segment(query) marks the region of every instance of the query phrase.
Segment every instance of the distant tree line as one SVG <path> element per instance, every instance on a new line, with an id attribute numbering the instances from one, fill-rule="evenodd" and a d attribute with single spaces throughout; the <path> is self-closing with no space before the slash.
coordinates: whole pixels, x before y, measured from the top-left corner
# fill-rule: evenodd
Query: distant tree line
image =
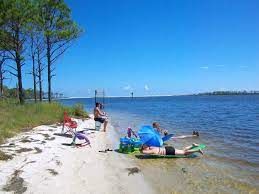
<path id="1" fill-rule="evenodd" d="M 19 92 L 18 88 L 9 88 L 5 86 L 3 86 L 2 97 L 5 98 L 19 98 Z M 41 95 L 39 90 L 34 91 L 34 90 L 30 88 L 28 89 L 23 89 L 24 99 L 34 99 L 35 91 L 36 93 L 37 96 Z M 64 97 L 64 94 L 62 93 L 56 92 L 52 92 L 51 94 L 51 98 L 53 99 L 62 98 Z M 48 99 L 48 92 L 43 92 L 42 90 L 42 99 Z"/>
<path id="2" fill-rule="evenodd" d="M 243 90 L 245 91 L 220 91 L 208 92 L 196 94 L 199 95 L 246 95 L 257 94 L 255 95 L 259 94 L 259 91 L 249 91 Z"/>
<path id="3" fill-rule="evenodd" d="M 17 81 L 17 89 L 8 89 L 5 91 L 11 93 L 15 90 L 17 93 L 20 103 L 23 103 L 25 98 L 33 98 L 36 102 L 38 98 L 41 102 L 44 96 L 43 88 L 44 74 L 46 72 L 47 88 L 48 88 L 47 95 L 49 103 L 53 97 L 52 86 L 52 79 L 55 74 L 55 63 L 60 56 L 70 47 L 74 40 L 78 38 L 82 31 L 71 18 L 71 11 L 63 0 L 0 0 L 0 96 L 5 93 L 4 82 L 6 79 L 10 79 L 14 77 Z M 24 90 L 23 85 L 23 79 L 24 75 L 29 73 L 32 77 L 32 85 L 33 89 Z M 30 69 L 30 72 L 25 72 L 25 69 Z"/>

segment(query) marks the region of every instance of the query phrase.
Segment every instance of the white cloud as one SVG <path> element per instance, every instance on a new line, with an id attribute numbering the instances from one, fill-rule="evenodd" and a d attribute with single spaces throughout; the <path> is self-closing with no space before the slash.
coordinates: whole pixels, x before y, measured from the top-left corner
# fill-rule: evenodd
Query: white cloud
<path id="1" fill-rule="evenodd" d="M 228 90 L 224 87 L 222 87 L 217 90 L 221 91 L 226 91 Z"/>
<path id="2" fill-rule="evenodd" d="M 132 90 L 134 89 L 129 85 L 127 85 L 123 87 L 123 90 L 127 91 Z"/>
<path id="3" fill-rule="evenodd" d="M 149 91 L 150 89 L 148 85 L 145 85 L 144 87 L 145 91 Z"/>
<path id="4" fill-rule="evenodd" d="M 200 69 L 208 69 L 210 67 L 206 66 L 201 66 Z"/>

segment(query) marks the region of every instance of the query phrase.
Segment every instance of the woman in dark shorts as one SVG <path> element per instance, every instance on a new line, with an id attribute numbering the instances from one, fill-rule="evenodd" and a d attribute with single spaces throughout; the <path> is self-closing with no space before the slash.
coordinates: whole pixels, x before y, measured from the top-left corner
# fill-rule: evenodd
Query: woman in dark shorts
<path id="1" fill-rule="evenodd" d="M 199 153 L 203 155 L 203 154 L 202 150 L 192 150 L 190 149 L 194 146 L 199 146 L 199 144 L 197 144 L 193 143 L 193 145 L 185 147 L 183 150 L 175 149 L 175 148 L 171 146 L 159 147 L 149 147 L 143 144 L 140 150 L 143 154 L 147 154 L 164 155 L 189 155 L 195 153 Z"/>

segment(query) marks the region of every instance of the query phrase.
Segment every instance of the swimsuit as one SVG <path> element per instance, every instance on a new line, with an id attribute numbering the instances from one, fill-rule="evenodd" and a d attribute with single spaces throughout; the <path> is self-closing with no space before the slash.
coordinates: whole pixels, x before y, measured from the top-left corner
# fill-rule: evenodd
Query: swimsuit
<path id="1" fill-rule="evenodd" d="M 175 155 L 175 148 L 171 146 L 167 146 L 165 147 L 166 153 L 166 155 Z"/>
<path id="2" fill-rule="evenodd" d="M 105 121 L 105 119 L 100 117 L 96 118 L 94 118 L 94 120 L 100 122 L 100 123 L 104 123 Z"/>

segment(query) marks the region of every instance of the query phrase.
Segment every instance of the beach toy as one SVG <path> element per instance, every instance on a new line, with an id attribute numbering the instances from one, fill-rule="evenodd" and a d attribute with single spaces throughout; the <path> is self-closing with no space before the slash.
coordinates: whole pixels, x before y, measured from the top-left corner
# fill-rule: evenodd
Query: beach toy
<path id="1" fill-rule="evenodd" d="M 135 138 L 138 138 L 136 134 L 133 129 L 132 129 L 129 127 L 128 126 L 127 132 L 128 138 L 132 138 L 131 137 L 132 134 Z"/>
<path id="2" fill-rule="evenodd" d="M 120 139 L 119 152 L 122 153 L 129 154 L 138 151 L 139 153 L 139 149 L 143 143 L 142 142 L 138 137 L 134 131 L 129 127 L 128 126 L 127 133 L 127 138 L 126 136 L 121 138 Z M 133 135 L 134 137 L 131 136 Z"/>
<path id="3" fill-rule="evenodd" d="M 198 157 L 194 154 L 186 155 L 161 155 L 149 154 L 151 155 L 145 154 L 139 154 L 135 156 L 139 159 L 157 159 L 161 158 L 159 159 L 164 158 L 193 158 Z M 202 150 L 206 148 L 207 147 L 203 144 L 198 145 L 200 146 L 194 146 L 189 150 L 197 150 L 201 149 Z"/>
<path id="4" fill-rule="evenodd" d="M 131 128 L 128 128 L 127 130 L 127 134 L 128 138 L 131 138 Z"/>
<path id="5" fill-rule="evenodd" d="M 143 126 L 138 132 L 138 137 L 139 135 L 141 142 L 142 140 L 142 143 L 148 146 L 162 147 L 161 146 L 163 145 L 163 141 L 160 135 L 153 127 L 149 126 Z"/>
<path id="6" fill-rule="evenodd" d="M 133 144 L 134 148 L 140 148 L 141 147 L 143 143 L 142 142 L 139 138 L 132 138 L 130 139 L 132 144 Z"/>
<path id="7" fill-rule="evenodd" d="M 121 137 L 120 139 L 120 143 L 125 144 L 130 144 L 131 143 L 130 138 L 125 137 Z"/>
<path id="8" fill-rule="evenodd" d="M 134 151 L 134 147 L 130 139 L 131 138 L 123 137 L 121 138 L 120 139 L 119 152 L 122 153 L 126 153 L 126 154 L 130 153 Z"/>
<path id="9" fill-rule="evenodd" d="M 123 153 L 128 154 L 138 151 L 142 144 L 141 140 L 137 138 L 133 138 L 124 137 L 120 138 L 119 152 Z"/>

